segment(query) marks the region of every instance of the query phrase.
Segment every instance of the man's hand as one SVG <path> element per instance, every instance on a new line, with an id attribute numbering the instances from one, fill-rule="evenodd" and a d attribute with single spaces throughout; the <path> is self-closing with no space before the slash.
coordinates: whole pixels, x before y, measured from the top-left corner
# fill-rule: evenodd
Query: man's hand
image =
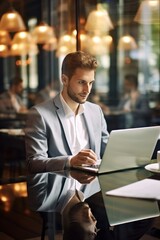
<path id="1" fill-rule="evenodd" d="M 77 180 L 79 183 L 84 184 L 88 184 L 94 180 L 96 176 L 92 176 L 92 175 L 86 172 L 85 173 L 83 172 L 78 171 L 74 170 L 71 170 L 70 173 L 71 177 Z"/>
<path id="2" fill-rule="evenodd" d="M 70 159 L 70 166 L 80 165 L 84 165 L 83 164 L 90 166 L 88 165 L 94 165 L 96 163 L 97 157 L 95 153 L 94 154 L 93 150 L 89 149 L 84 149 L 82 150 L 76 155 Z"/>

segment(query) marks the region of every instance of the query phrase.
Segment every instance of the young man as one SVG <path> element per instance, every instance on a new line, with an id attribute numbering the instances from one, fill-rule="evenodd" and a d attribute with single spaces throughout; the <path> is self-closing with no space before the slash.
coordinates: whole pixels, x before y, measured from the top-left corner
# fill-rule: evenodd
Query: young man
<path id="1" fill-rule="evenodd" d="M 62 92 L 58 94 L 55 98 L 35 106 L 33 106 L 29 115 L 25 132 L 26 146 L 27 164 L 29 172 L 53 171 L 60 170 L 77 165 L 85 164 L 90 165 L 96 163 L 96 160 L 102 157 L 109 136 L 106 123 L 101 108 L 97 105 L 86 101 L 95 80 L 95 71 L 97 67 L 97 62 L 95 58 L 86 53 L 79 51 L 68 54 L 64 59 L 62 65 L 62 74 L 61 78 L 63 85 Z"/>

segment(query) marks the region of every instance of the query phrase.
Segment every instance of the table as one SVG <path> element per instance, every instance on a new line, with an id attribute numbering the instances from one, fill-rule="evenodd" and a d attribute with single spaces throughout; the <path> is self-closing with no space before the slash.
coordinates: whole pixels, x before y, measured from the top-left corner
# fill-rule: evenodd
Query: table
<path id="1" fill-rule="evenodd" d="M 159 175 L 155 175 L 143 168 L 127 170 L 97 176 L 75 170 L 69 171 L 50 172 L 42 173 L 32 174 L 27 177 L 28 195 L 29 204 L 32 211 L 38 212 L 43 219 L 42 238 L 47 234 L 49 239 L 55 239 L 55 236 L 60 235 L 62 240 L 62 234 L 65 240 L 73 239 L 80 240 L 89 239 L 99 239 L 134 240 L 140 239 L 153 226 L 155 221 L 160 216 L 159 202 L 155 200 L 150 200 L 133 198 L 129 198 L 110 196 L 105 195 L 106 191 L 110 190 L 147 178 L 153 178 L 160 179 Z"/>
<path id="2" fill-rule="evenodd" d="M 25 158 L 25 149 L 24 132 L 21 128 L 17 129 L 13 129 L 3 128 L 4 129 L 0 129 L 0 136 L 1 152 L 0 171 L 0 179 L 3 179 L 7 177 L 15 177 L 18 175 L 16 174 L 21 175 L 23 172 L 24 174 Z M 7 173 L 6 175 L 6 171 L 7 169 Z"/>
<path id="3" fill-rule="evenodd" d="M 5 113 L 0 113 L 0 129 L 5 128 L 24 128 L 26 124 L 27 115 L 27 111 L 26 113 L 14 113 L 16 114 L 12 113 L 9 114 Z"/>

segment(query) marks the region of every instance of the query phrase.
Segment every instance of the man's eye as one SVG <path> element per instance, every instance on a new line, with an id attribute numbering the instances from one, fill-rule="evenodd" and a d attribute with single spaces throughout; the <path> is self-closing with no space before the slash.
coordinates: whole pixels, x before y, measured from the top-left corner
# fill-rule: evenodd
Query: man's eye
<path id="1" fill-rule="evenodd" d="M 84 81 L 79 81 L 79 84 L 84 84 Z"/>

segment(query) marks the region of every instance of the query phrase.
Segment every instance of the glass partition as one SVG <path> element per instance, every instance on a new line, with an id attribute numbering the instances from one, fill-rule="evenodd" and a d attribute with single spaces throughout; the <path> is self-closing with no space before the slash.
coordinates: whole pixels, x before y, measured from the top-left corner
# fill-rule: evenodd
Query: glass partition
<path id="1" fill-rule="evenodd" d="M 159 0 L 137 0 L 133 1 L 125 0 L 91 0 L 82 1 L 76 0 L 35 1 L 31 1 L 17 1 L 12 3 L 15 9 L 20 13 L 26 24 L 26 30 L 33 36 L 36 47 L 29 43 L 29 52 L 25 53 L 22 51 L 14 55 L 10 52 L 4 54 L 0 47 L 0 62 L 2 71 L 1 76 L 2 80 L 0 86 L 1 92 L 8 87 L 9 79 L 14 75 L 19 75 L 24 79 L 25 97 L 29 107 L 34 104 L 35 96 L 38 92 L 47 86 L 51 87 L 55 93 L 61 89 L 60 72 L 61 63 L 65 55 L 70 52 L 77 50 L 86 51 L 93 55 L 97 58 L 99 65 L 96 75 L 96 81 L 91 95 L 89 100 L 94 101 L 101 105 L 107 120 L 116 121 L 110 129 L 134 126 L 131 124 L 116 124 L 124 121 L 128 123 L 133 121 L 130 114 L 133 109 L 135 117 L 138 111 L 139 117 L 146 109 L 146 103 L 148 100 L 148 113 L 143 113 L 148 122 L 145 125 L 155 125 L 159 124 L 160 86 L 159 68 L 160 62 L 160 54 L 159 41 L 160 29 Z M 132 100 L 128 98 L 123 109 L 120 106 L 122 96 L 128 97 L 130 92 L 129 87 L 125 85 L 125 81 L 128 76 L 131 78 L 136 78 L 138 91 L 133 91 Z M 35 28 L 40 25 L 46 26 L 50 27 L 45 34 L 46 39 L 41 39 L 36 35 Z M 1 17 L 7 9 L 6 1 L 1 1 Z M 12 40 L 16 32 L 10 33 Z M 7 46 L 12 50 L 12 45 Z M 144 126 L 142 123 L 137 126 Z M 138 102 L 135 101 L 138 97 Z"/>

